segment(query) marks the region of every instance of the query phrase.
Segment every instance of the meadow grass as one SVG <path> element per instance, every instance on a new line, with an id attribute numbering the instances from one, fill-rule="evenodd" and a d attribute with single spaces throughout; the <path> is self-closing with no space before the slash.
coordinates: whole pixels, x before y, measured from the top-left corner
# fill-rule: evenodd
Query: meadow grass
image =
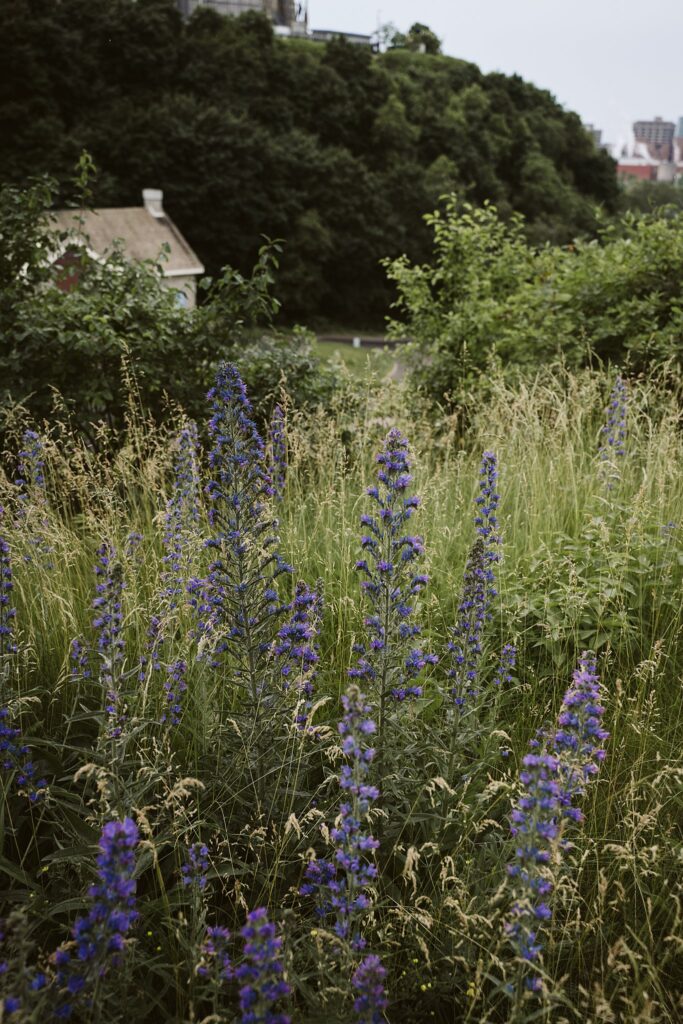
<path id="1" fill-rule="evenodd" d="M 6 660 L 3 697 L 49 783 L 45 799 L 32 805 L 5 780 L 0 865 L 3 904 L 31 962 L 65 941 L 94 874 L 93 846 L 102 822 L 129 814 L 139 825 L 137 925 L 123 967 L 108 975 L 94 1004 L 78 1020 L 237 1020 L 235 989 L 209 1001 L 197 970 L 204 927 L 212 921 L 238 932 L 248 908 L 268 906 L 282 930 L 293 1021 L 354 1020 L 346 962 L 340 967 L 332 931 L 298 892 L 311 848 L 323 857 L 340 800 L 336 779 L 341 755 L 335 725 L 367 611 L 359 590 L 359 515 L 369 510 L 365 490 L 375 479 L 374 457 L 390 427 L 399 426 L 411 440 L 415 492 L 423 499 L 413 527 L 424 539 L 430 583 L 417 600 L 424 647 L 443 657 L 458 611 L 465 563 L 476 534 L 472 522 L 482 451 L 496 452 L 499 468 L 501 560 L 496 566 L 498 594 L 485 633 L 481 678 L 490 680 L 501 646 L 512 641 L 517 651 L 513 683 L 487 689 L 475 733 L 464 735 L 454 763 L 447 682 L 439 667 L 426 672 L 423 695 L 392 723 L 391 745 L 370 823 L 379 839 L 378 874 L 364 928 L 370 948 L 387 966 L 388 1021 L 676 1022 L 683 1012 L 681 906 L 681 829 L 683 490 L 680 393 L 672 383 L 645 378 L 630 384 L 626 456 L 604 463 L 598 454 L 611 382 L 605 374 L 556 371 L 513 386 L 494 379 L 488 401 L 467 424 L 422 416 L 400 384 L 376 383 L 331 411 L 285 412 L 289 463 L 284 499 L 278 507 L 280 551 L 296 569 L 291 581 L 323 582 L 324 608 L 315 699 L 316 742 L 284 726 L 264 695 L 256 708 L 246 704 L 229 659 L 197 659 L 196 619 L 184 606 L 173 616 L 163 660 L 186 659 L 188 686 L 181 723 L 174 731 L 158 725 L 164 708 L 163 673 L 139 664 L 153 613 L 171 623 L 164 591 L 164 507 L 170 494 L 173 442 L 182 420 L 156 429 L 131 409 L 128 433 L 95 453 L 54 423 L 43 432 L 47 505 L 18 506 L 10 455 L 0 498 L 14 568 L 17 655 Z M 505 867 L 511 856 L 509 817 L 522 759 L 536 730 L 555 719 L 580 651 L 595 650 L 604 690 L 607 759 L 582 802 L 586 823 L 571 833 L 572 848 L 557 860 L 552 924 L 544 931 L 543 996 L 511 995 L 523 970 L 502 929 L 511 902 Z M 122 559 L 127 722 L 121 743 L 107 741 L 97 654 L 89 677 L 73 675 L 69 652 L 74 636 L 92 641 L 95 551 L 106 538 Z M 201 840 L 208 847 L 209 879 L 201 893 L 181 884 L 186 847 Z M 192 575 L 206 576 L 208 556 L 198 537 L 191 543 Z M 143 539 L 126 553 L 132 531 Z"/>

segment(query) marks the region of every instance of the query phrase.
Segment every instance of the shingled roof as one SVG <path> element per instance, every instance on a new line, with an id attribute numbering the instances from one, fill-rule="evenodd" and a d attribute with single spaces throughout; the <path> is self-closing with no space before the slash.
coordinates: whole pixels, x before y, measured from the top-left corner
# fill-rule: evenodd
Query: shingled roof
<path id="1" fill-rule="evenodd" d="M 165 242 L 170 250 L 161 263 L 164 277 L 182 277 L 202 274 L 205 268 L 173 222 L 164 212 L 162 203 L 163 193 L 158 190 L 144 189 L 143 194 L 144 205 L 139 207 L 111 208 L 102 208 L 94 210 L 60 210 L 53 213 L 59 231 L 71 231 L 75 238 L 86 236 L 89 251 L 99 256 L 112 249 L 115 240 L 121 241 L 125 255 L 134 260 L 158 260 Z"/>

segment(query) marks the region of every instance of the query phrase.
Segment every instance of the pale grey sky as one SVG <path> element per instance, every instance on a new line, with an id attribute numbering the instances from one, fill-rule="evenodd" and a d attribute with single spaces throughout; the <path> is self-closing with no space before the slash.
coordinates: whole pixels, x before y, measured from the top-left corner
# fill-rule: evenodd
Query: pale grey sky
<path id="1" fill-rule="evenodd" d="M 603 130 L 603 141 L 614 143 L 627 137 L 632 121 L 660 116 L 677 121 L 683 114 L 683 3 L 679 0 L 468 0 L 370 0 L 309 0 L 309 26 L 371 33 L 380 22 L 392 22 L 404 32 L 415 20 L 429 25 L 442 40 L 444 53 L 477 63 L 483 71 L 515 72 L 554 94 L 560 103 Z"/>

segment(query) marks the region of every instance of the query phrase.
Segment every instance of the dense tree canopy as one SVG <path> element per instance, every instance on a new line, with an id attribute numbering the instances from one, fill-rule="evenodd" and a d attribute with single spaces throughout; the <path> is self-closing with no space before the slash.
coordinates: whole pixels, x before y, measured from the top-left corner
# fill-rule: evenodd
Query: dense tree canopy
<path id="1" fill-rule="evenodd" d="M 380 320 L 392 296 L 378 260 L 404 253 L 419 261 L 429 253 L 429 232 L 421 217 L 452 189 L 476 204 L 492 199 L 504 217 L 516 210 L 525 214 L 529 238 L 565 242 L 577 234 L 594 232 L 596 203 L 612 209 L 619 199 L 612 160 L 596 150 L 576 115 L 564 111 L 550 95 L 516 77 L 482 74 L 475 64 L 400 47 L 381 54 L 337 40 L 326 45 L 275 37 L 266 18 L 256 14 L 228 19 L 204 7 L 184 24 L 171 0 L 18 0 L 5 6 L 0 44 L 0 178 L 23 186 L 29 176 L 46 170 L 65 183 L 83 147 L 90 151 L 100 172 L 93 199 L 95 205 L 137 205 L 142 187 L 162 187 L 167 208 L 213 274 L 227 262 L 245 271 L 252 265 L 264 235 L 286 240 L 278 290 L 289 318 L 323 317 L 350 322 Z"/>

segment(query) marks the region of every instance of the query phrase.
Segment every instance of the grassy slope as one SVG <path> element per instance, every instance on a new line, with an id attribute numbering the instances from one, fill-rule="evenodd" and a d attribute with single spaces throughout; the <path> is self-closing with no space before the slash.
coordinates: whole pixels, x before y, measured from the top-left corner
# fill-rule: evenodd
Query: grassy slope
<path id="1" fill-rule="evenodd" d="M 434 435 L 426 421 L 407 415 L 399 388 L 356 395 L 333 415 L 289 421 L 290 473 L 281 516 L 282 547 L 301 578 L 324 580 L 326 604 L 319 686 L 334 702 L 319 714 L 333 721 L 362 616 L 354 562 L 358 556 L 359 514 L 368 508 L 363 495 L 375 472 L 371 456 L 394 421 L 407 431 L 415 448 L 415 486 L 424 503 L 414 528 L 424 536 L 432 582 L 420 604 L 426 646 L 443 653 L 456 612 L 465 558 L 474 535 L 471 520 L 481 451 L 492 448 L 499 456 L 503 546 L 499 603 L 489 630 L 487 660 L 510 638 L 519 646 L 515 684 L 495 696 L 483 755 L 487 782 L 472 806 L 459 787 L 435 844 L 434 825 L 444 798 L 436 780 L 446 773 L 433 720 L 439 713 L 435 681 L 396 750 L 386 792 L 416 794 L 408 812 L 396 796 L 394 819 L 384 823 L 383 871 L 376 898 L 382 910 L 373 941 L 387 962 L 393 1005 L 389 1020 L 423 1019 L 484 1021 L 506 1020 L 505 999 L 495 987 L 509 959 L 501 932 L 510 794 L 528 739 L 557 709 L 579 650 L 596 646 L 607 695 L 608 759 L 584 803 L 586 821 L 561 882 L 546 962 L 553 991 L 564 993 L 550 1020 L 675 1022 L 682 995 L 673 960 L 680 941 L 680 791 L 683 538 L 683 450 L 677 404 L 645 383 L 633 398 L 624 477 L 609 490 L 601 480 L 596 456 L 607 386 L 603 378 L 586 376 L 538 383 L 515 392 L 498 385 L 463 446 L 453 430 Z M 20 864 L 20 874 L 4 884 L 21 903 L 36 886 L 41 913 L 82 886 L 83 834 L 72 834 L 81 815 L 82 786 L 70 781 L 79 764 L 90 759 L 79 717 L 97 695 L 96 686 L 69 680 L 68 641 L 90 631 L 93 551 L 103 536 L 112 536 L 121 550 L 131 528 L 143 533 L 142 560 L 128 559 L 125 610 L 131 666 L 142 647 L 161 572 L 160 515 L 170 455 L 164 437 L 144 438 L 141 428 L 111 466 L 87 465 L 75 454 L 68 465 L 54 448 L 47 459 L 52 503 L 63 511 L 48 529 L 58 568 L 49 572 L 20 560 L 28 531 L 13 535 L 19 632 L 26 647 L 19 683 L 33 740 L 61 779 L 36 838 L 13 804 L 8 812 L 21 852 L 8 832 L 3 855 Z M 304 836 L 293 851 L 284 837 L 258 837 L 237 806 L 229 821 L 221 811 L 232 768 L 221 762 L 211 709 L 223 704 L 231 680 L 191 669 L 186 730 L 170 754 L 154 755 L 149 744 L 135 776 L 202 777 L 208 794 L 197 806 L 205 836 L 213 836 L 212 912 L 235 905 L 234 864 L 238 826 L 250 834 L 247 849 L 260 865 L 253 878 L 241 877 L 249 904 L 270 898 L 273 906 L 301 907 L 295 891 L 302 857 L 318 833 L 315 813 L 297 811 Z M 189 833 L 193 799 L 177 801 L 174 821 L 147 795 L 164 883 L 145 883 L 146 919 L 161 952 L 141 938 L 136 954 L 137 972 L 148 964 L 173 987 L 167 965 L 179 957 L 169 908 L 181 898 L 169 859 Z M 314 954 L 304 953 L 308 925 L 295 934 L 293 970 L 310 1003 L 297 1019 L 315 1021 Z M 162 697 L 151 678 L 131 698 L 131 716 L 157 717 Z M 50 914 L 49 928 L 66 933 L 69 907 Z M 55 851 L 53 835 L 72 851 L 42 875 Z M 31 718 L 34 699 L 41 701 L 42 716 Z M 177 1005 L 187 1014 L 180 985 Z"/>

